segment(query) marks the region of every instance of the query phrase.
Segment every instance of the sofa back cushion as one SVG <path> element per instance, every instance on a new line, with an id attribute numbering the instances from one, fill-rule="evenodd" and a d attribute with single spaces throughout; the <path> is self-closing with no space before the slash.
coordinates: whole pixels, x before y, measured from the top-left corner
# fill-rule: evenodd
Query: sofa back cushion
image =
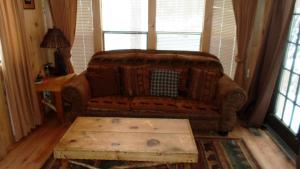
<path id="1" fill-rule="evenodd" d="M 218 58 L 208 53 L 196 52 L 170 51 L 148 50 L 119 50 L 115 51 L 105 51 L 96 53 L 89 62 L 88 69 L 99 67 L 99 65 L 107 65 L 119 67 L 121 71 L 120 78 L 121 84 L 118 89 L 122 88 L 121 93 L 126 96 L 150 96 L 151 70 L 164 67 L 170 70 L 175 70 L 180 72 L 180 75 L 178 87 L 178 92 L 179 96 L 187 97 L 191 97 L 195 99 L 206 100 L 211 100 L 215 95 L 216 86 L 214 85 L 223 74 L 223 68 Z M 193 76 L 200 76 L 201 73 L 191 73 L 191 69 L 204 70 L 202 80 L 197 80 Z M 212 93 L 207 89 L 212 86 Z M 198 81 L 203 82 L 198 85 Z M 216 79 L 215 81 L 211 79 Z"/>
<path id="2" fill-rule="evenodd" d="M 107 96 L 116 95 L 120 95 L 120 81 L 119 68 L 115 66 L 109 65 L 100 65 L 96 68 L 88 68 L 87 73 L 86 75 L 90 85 L 92 96 L 93 97 Z"/>
<path id="3" fill-rule="evenodd" d="M 174 70 L 162 69 L 155 69 L 151 71 L 151 83 L 150 92 L 152 96 L 161 96 L 178 97 L 178 89 L 179 84 L 180 72 Z"/>
<path id="4" fill-rule="evenodd" d="M 150 92 L 150 80 L 149 65 L 141 65 L 137 66 L 131 65 L 125 65 L 121 67 L 122 73 L 122 78 L 123 94 L 126 96 L 148 96 Z"/>
<path id="5" fill-rule="evenodd" d="M 215 98 L 217 87 L 217 85 L 218 81 L 221 76 L 221 74 L 217 72 L 213 71 L 208 71 L 204 69 L 194 68 L 192 68 L 191 71 L 191 77 L 190 75 L 191 80 L 190 81 L 188 94 L 190 98 L 199 100 L 199 101 L 207 103 L 212 102 Z"/>

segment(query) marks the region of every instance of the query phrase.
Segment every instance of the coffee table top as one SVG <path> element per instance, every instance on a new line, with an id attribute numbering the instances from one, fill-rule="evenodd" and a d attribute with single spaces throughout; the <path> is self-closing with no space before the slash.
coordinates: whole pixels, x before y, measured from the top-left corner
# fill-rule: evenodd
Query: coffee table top
<path id="1" fill-rule="evenodd" d="M 193 163 L 198 161 L 198 152 L 190 125 L 189 121 L 186 119 L 166 119 L 144 118 L 121 118 L 99 117 L 78 117 L 64 135 L 54 149 L 54 157 L 60 159 L 84 159 L 107 160 L 147 161 L 155 162 L 182 163 Z"/>

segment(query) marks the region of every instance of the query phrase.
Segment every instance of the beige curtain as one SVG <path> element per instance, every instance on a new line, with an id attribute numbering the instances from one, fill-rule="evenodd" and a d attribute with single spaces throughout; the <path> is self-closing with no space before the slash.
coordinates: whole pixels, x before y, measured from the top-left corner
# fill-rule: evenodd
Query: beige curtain
<path id="1" fill-rule="evenodd" d="M 245 88 L 246 82 L 245 83 L 246 77 L 246 65 L 245 61 L 248 56 L 247 55 L 247 50 L 252 33 L 254 20 L 255 20 L 255 16 L 257 4 L 257 0 L 232 0 L 235 17 L 236 18 L 237 32 L 238 55 L 236 56 L 237 68 L 236 66 L 235 80 L 241 87 Z"/>
<path id="2" fill-rule="evenodd" d="M 41 116 L 34 88 L 32 73 L 31 60 L 29 53 L 29 49 L 26 45 L 28 44 L 25 35 L 24 18 L 22 1 L 16 0 L 0 0 L 0 34 L 3 50 L 3 76 L 5 83 L 8 105 L 14 137 L 16 141 L 20 140 L 22 137 L 27 135 L 36 125 L 41 124 Z"/>
<path id="3" fill-rule="evenodd" d="M 250 106 L 248 106 L 248 110 L 252 110 L 248 116 L 249 125 L 259 127 L 263 122 L 267 114 L 268 110 L 272 97 L 280 69 L 282 63 L 284 58 L 284 51 L 289 30 L 290 23 L 294 8 L 295 0 L 285 0 L 283 1 L 273 1 L 272 11 L 271 16 L 271 21 L 268 28 L 265 30 L 268 32 L 268 36 L 266 37 L 266 41 L 261 48 L 260 55 L 256 62 L 257 66 L 253 76 L 254 76 L 254 80 L 250 83 L 250 87 L 249 91 L 251 102 Z"/>
<path id="4" fill-rule="evenodd" d="M 62 50 L 64 56 L 64 60 L 67 68 L 68 73 L 72 73 L 74 72 L 73 67 L 70 60 L 71 56 L 70 50 L 73 45 L 74 40 L 75 36 L 76 24 L 77 2 L 77 0 L 49 0 L 54 26 L 62 30 L 64 34 L 69 41 L 71 45 L 71 47 Z"/>
<path id="5" fill-rule="evenodd" d="M 3 78 L 2 67 L 0 62 L 0 159 L 6 155 L 8 147 L 14 142 L 13 139 L 11 128 L 11 126 L 9 116 L 6 100 L 4 86 L 3 82 L 4 82 Z M 0 41 L 0 58 L 2 58 L 2 57 L 1 38 Z"/>

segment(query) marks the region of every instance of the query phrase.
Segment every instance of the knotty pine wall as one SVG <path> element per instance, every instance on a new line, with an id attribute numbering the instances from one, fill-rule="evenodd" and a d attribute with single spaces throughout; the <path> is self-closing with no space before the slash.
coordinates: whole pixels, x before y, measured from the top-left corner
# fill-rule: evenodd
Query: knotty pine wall
<path id="1" fill-rule="evenodd" d="M 35 3 L 35 9 L 24 9 L 24 15 L 25 23 L 26 35 L 28 39 L 28 45 L 30 49 L 30 54 L 32 62 L 32 69 L 34 77 L 36 77 L 36 76 L 43 67 L 44 64 L 47 63 L 47 50 L 49 49 L 41 48 L 40 49 L 40 44 L 45 34 L 47 29 L 45 29 L 44 22 L 42 3 L 42 0 L 36 0 Z"/>

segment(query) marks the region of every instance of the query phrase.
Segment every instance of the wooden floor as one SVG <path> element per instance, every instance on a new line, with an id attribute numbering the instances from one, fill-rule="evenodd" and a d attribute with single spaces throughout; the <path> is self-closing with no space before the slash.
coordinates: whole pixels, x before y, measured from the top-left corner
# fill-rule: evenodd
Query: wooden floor
<path id="1" fill-rule="evenodd" d="M 62 136 L 65 131 L 66 131 L 67 127 L 66 125 L 61 125 L 57 122 L 53 120 L 53 121 L 48 122 L 41 126 L 21 141 L 13 146 L 8 154 L 0 163 L 0 169 L 40 169 L 40 168 L 50 155 L 54 146 Z M 265 131 L 261 131 L 261 136 L 256 136 L 243 127 L 237 126 L 234 131 L 230 133 L 229 137 L 242 137 L 246 143 L 252 153 L 257 160 L 260 165 L 265 169 L 295 169 L 295 165 L 291 162 L 277 146 Z"/>

